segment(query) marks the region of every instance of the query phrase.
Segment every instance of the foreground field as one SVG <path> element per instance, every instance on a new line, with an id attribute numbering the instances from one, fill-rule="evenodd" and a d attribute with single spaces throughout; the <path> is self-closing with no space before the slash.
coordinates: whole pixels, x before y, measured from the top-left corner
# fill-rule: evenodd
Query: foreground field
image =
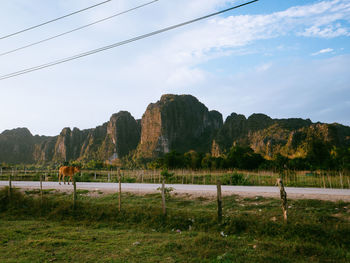
<path id="1" fill-rule="evenodd" d="M 289 220 L 287 224 L 283 222 L 279 199 L 268 198 L 241 198 L 237 196 L 224 197 L 224 218 L 221 224 L 217 224 L 215 199 L 195 198 L 188 196 L 172 196 L 167 199 L 168 212 L 166 218 L 161 214 L 160 197 L 157 193 L 142 196 L 127 194 L 123 195 L 122 213 L 117 211 L 117 196 L 95 193 L 79 191 L 79 203 L 74 211 L 71 202 L 71 195 L 47 190 L 42 201 L 37 195 L 38 191 L 13 192 L 11 204 L 8 199 L 8 191 L 5 189 L 0 192 L 0 262 L 177 262 L 350 262 L 350 203 L 309 200 L 293 200 L 289 202 Z"/>

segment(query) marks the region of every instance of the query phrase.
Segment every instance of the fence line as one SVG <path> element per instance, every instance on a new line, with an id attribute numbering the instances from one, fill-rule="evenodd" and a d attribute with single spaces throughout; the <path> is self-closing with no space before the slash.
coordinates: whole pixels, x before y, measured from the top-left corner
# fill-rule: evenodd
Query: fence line
<path id="1" fill-rule="evenodd" d="M 284 181 L 285 186 L 290 187 L 296 186 L 305 187 L 336 188 L 341 188 L 350 189 L 350 175 L 344 172 L 330 171 L 319 171 L 315 172 L 303 171 L 294 171 L 286 170 L 282 175 L 267 171 L 256 171 L 222 170 L 193 170 L 180 169 L 176 170 L 169 170 L 175 175 L 166 183 L 179 184 L 216 184 L 218 177 L 224 185 L 251 185 L 274 186 L 277 178 L 281 177 Z M 0 180 L 8 180 L 9 173 L 12 173 L 12 179 L 18 181 L 39 181 L 41 175 L 44 175 L 45 181 L 57 181 L 57 170 L 42 170 L 34 169 L 12 170 L 0 168 Z M 145 170 L 140 169 L 136 170 L 123 170 L 122 183 L 161 183 L 161 178 L 160 176 L 161 170 Z M 117 170 L 102 171 L 92 170 L 82 170 L 81 176 L 77 178 L 78 181 L 93 182 L 118 182 Z"/>

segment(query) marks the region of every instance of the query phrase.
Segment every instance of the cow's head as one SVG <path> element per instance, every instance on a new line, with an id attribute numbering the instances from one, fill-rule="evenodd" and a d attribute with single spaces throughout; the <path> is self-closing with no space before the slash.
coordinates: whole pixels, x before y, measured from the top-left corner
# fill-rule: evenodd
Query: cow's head
<path id="1" fill-rule="evenodd" d="M 74 167 L 74 173 L 78 173 L 82 170 L 81 169 L 80 167 Z"/>

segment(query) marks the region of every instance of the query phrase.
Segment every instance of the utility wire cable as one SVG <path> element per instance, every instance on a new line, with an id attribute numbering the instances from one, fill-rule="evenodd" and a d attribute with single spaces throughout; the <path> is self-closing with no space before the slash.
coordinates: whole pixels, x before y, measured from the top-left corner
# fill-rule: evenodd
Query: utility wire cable
<path id="1" fill-rule="evenodd" d="M 29 27 L 24 29 L 7 35 L 0 37 L 0 40 L 4 39 L 20 34 L 24 32 L 29 31 L 34 29 L 48 24 L 68 17 L 74 15 L 88 10 L 96 7 L 107 3 L 113 0 L 107 0 L 96 4 L 79 10 L 62 16 L 45 22 L 39 24 L 34 26 Z"/>
<path id="2" fill-rule="evenodd" d="M 105 21 L 116 17 L 129 12 L 136 10 L 151 4 L 160 1 L 158 0 L 154 0 L 150 2 L 149 2 L 124 11 L 118 13 L 113 15 L 96 21 L 82 26 L 68 31 L 62 33 L 33 43 L 14 49 L 3 53 L 0 53 L 0 56 L 2 56 L 13 53 L 17 51 L 25 49 L 42 43 L 52 40 L 71 33 L 75 32 L 94 25 Z"/>
<path id="3" fill-rule="evenodd" d="M 243 6 L 251 4 L 260 0 L 255 0 L 229 8 L 201 17 L 192 20 L 168 27 L 142 35 L 126 40 L 109 45 L 99 48 L 82 53 L 69 57 L 58 60 L 37 66 L 29 68 L 8 74 L 0 76 L 0 80 L 2 80 L 29 73 L 35 71 L 50 67 L 70 61 L 78 59 L 87 56 L 107 50 L 120 46 L 133 42 L 153 36 L 158 34 L 178 28 L 186 25 L 194 23 L 198 21 L 206 19 L 213 16 L 227 12 L 231 10 L 239 8 Z"/>

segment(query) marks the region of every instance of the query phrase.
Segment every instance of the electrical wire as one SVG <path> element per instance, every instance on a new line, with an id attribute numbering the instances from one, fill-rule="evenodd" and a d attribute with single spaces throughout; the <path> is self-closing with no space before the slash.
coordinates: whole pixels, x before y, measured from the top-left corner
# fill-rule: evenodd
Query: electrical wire
<path id="1" fill-rule="evenodd" d="M 33 30 L 34 29 L 48 24 L 68 17 L 85 11 L 96 7 L 107 3 L 113 0 L 107 0 L 85 8 L 79 10 L 62 16 L 45 22 L 39 24 L 34 26 L 29 27 L 24 29 L 7 35 L 0 37 L 0 41 L 1 40 L 17 35 L 27 31 Z"/>
<path id="2" fill-rule="evenodd" d="M 107 50 L 133 42 L 153 36 L 171 30 L 190 24 L 206 19 L 213 16 L 227 12 L 231 10 L 239 8 L 253 3 L 260 0 L 254 0 L 249 2 L 248 2 L 229 8 L 204 16 L 191 20 L 175 25 L 168 27 L 142 35 L 126 40 L 109 45 L 99 48 L 82 53 L 69 57 L 58 60 L 37 66 L 29 68 L 8 74 L 0 76 L 0 80 L 16 77 L 16 76 L 26 74 L 35 71 L 50 67 L 70 61 L 78 59 L 87 56 Z"/>
<path id="3" fill-rule="evenodd" d="M 2 56 L 13 53 L 17 51 L 25 49 L 42 43 L 52 40 L 71 33 L 78 31 L 91 26 L 105 21 L 116 17 L 129 12 L 136 10 L 151 4 L 160 1 L 158 0 L 153 0 L 153 1 L 143 4 L 127 10 L 118 13 L 113 15 L 96 21 L 79 27 L 62 33 L 33 43 L 14 49 L 3 53 L 0 53 L 0 56 Z"/>

